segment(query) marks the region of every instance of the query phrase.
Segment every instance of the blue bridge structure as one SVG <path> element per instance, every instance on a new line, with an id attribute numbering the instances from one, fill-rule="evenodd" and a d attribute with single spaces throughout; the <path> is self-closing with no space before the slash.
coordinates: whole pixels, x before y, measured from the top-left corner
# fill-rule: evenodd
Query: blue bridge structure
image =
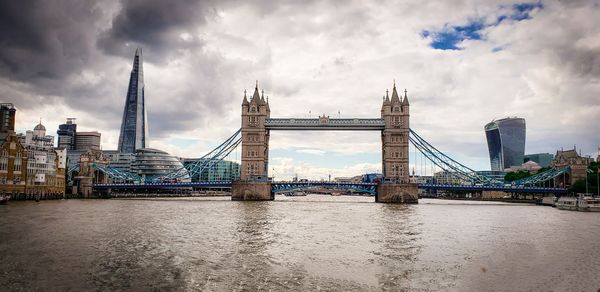
<path id="1" fill-rule="evenodd" d="M 479 174 L 474 170 L 453 159 L 430 144 L 413 130 L 410 129 L 410 141 L 415 148 L 432 163 L 464 182 L 459 184 L 416 183 L 419 189 L 438 191 L 469 191 L 473 192 L 490 191 L 501 191 L 511 193 L 543 193 L 561 194 L 568 193 L 566 188 L 546 186 L 549 181 L 571 171 L 568 167 L 557 169 L 551 169 L 524 179 L 511 182 L 501 181 Z M 160 179 L 154 178 L 144 180 L 135 174 L 112 167 L 98 164 L 92 164 L 95 169 L 102 172 L 119 181 L 126 181 L 119 183 L 97 183 L 92 186 L 97 190 L 161 190 L 183 188 L 210 189 L 231 189 L 233 181 L 214 181 L 188 182 L 178 181 L 182 172 L 178 169 Z M 348 182 L 314 181 L 271 181 L 272 192 L 279 193 L 318 187 L 350 190 L 359 193 L 375 195 L 377 183 L 365 182 L 352 183 Z M 190 176 L 207 171 L 230 154 L 241 142 L 240 129 L 217 147 L 194 162 L 185 164 L 184 168 Z M 323 130 L 314 119 L 301 119 L 297 121 L 293 119 L 271 119 L 268 124 L 285 129 L 290 129 L 306 127 Z M 355 130 L 361 128 L 364 124 L 368 127 L 380 127 L 382 122 L 375 119 L 345 119 L 336 127 L 347 127 Z"/>
<path id="2" fill-rule="evenodd" d="M 537 193 L 542 194 L 546 193 L 561 194 L 567 193 L 567 189 L 554 187 L 532 186 L 506 184 L 488 185 L 476 185 L 460 184 L 456 185 L 446 184 L 423 183 L 416 186 L 421 189 L 437 191 L 468 191 L 472 192 L 489 191 L 501 191 L 509 193 Z M 99 190 L 109 189 L 116 190 L 159 190 L 185 188 L 214 189 L 231 189 L 232 185 L 232 181 L 207 181 L 205 182 L 159 182 L 137 183 L 117 183 L 95 184 L 93 187 Z M 272 181 L 272 191 L 275 193 L 282 193 L 297 190 L 304 190 L 316 187 L 320 187 L 344 190 L 351 190 L 358 193 L 374 195 L 376 191 L 377 183 L 360 183 L 317 181 L 291 182 L 287 181 Z"/>

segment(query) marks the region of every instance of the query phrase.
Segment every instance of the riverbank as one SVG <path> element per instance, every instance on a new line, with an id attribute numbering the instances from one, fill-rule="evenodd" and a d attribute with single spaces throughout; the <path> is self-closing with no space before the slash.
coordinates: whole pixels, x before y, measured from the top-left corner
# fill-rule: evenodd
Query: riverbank
<path id="1" fill-rule="evenodd" d="M 422 199 L 445 200 L 469 201 L 476 201 L 497 202 L 511 203 L 528 204 L 537 204 L 538 200 L 530 199 L 523 199 L 501 198 L 457 198 L 437 197 L 429 197 L 425 198 L 419 198 Z"/>

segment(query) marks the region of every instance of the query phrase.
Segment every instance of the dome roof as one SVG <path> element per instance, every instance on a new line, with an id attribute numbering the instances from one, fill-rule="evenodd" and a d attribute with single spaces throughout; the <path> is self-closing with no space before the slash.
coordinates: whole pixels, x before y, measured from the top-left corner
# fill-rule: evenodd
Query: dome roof
<path id="1" fill-rule="evenodd" d="M 34 131 L 39 131 L 37 130 L 45 131 L 46 131 L 46 130 L 45 126 L 40 123 L 39 124 L 35 126 Z"/>

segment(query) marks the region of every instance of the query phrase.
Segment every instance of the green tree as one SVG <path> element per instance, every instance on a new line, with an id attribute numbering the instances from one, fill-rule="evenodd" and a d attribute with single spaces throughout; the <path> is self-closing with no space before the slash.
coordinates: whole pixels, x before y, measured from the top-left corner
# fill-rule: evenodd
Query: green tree
<path id="1" fill-rule="evenodd" d="M 549 170 L 553 168 L 549 166 L 545 167 L 542 167 L 540 170 L 539 169 L 537 173 L 541 173 Z"/>
<path id="2" fill-rule="evenodd" d="M 531 174 L 526 170 L 518 170 L 520 171 L 513 172 L 509 172 L 505 174 L 504 180 L 508 182 L 517 180 L 529 177 Z"/>

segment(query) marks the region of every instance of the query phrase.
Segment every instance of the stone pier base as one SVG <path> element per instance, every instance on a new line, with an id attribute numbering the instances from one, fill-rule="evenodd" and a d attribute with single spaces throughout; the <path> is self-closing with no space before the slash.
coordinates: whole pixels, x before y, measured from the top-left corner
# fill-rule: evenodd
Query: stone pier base
<path id="1" fill-rule="evenodd" d="M 253 201 L 274 200 L 274 194 L 271 189 L 271 182 L 249 181 L 236 181 L 232 183 L 232 200 L 237 201 Z"/>
<path id="2" fill-rule="evenodd" d="M 497 199 L 502 198 L 510 194 L 507 193 L 502 191 L 483 191 L 482 194 L 481 198 L 484 199 Z"/>
<path id="3" fill-rule="evenodd" d="M 386 183 L 380 183 L 377 187 L 377 192 L 375 197 L 375 201 L 379 203 L 393 203 L 414 204 L 418 204 L 418 189 L 416 184 L 408 184 Z"/>

